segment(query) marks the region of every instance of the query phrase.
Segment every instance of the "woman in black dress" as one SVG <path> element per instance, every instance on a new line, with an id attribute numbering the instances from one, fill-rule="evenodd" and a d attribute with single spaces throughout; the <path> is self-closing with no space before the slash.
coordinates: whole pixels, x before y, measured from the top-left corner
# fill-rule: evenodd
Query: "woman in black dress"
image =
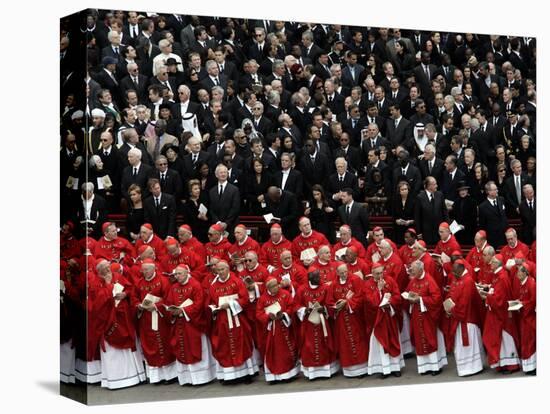
<path id="1" fill-rule="evenodd" d="M 412 73 L 415 63 L 415 59 L 411 52 L 409 51 L 405 42 L 401 39 L 395 43 L 395 49 L 396 53 L 395 57 L 392 62 L 394 66 L 396 74 L 398 74 L 404 80 L 408 75 Z"/>
<path id="2" fill-rule="evenodd" d="M 396 190 L 397 190 L 392 200 L 392 212 L 394 232 L 393 236 L 393 240 L 399 245 L 403 244 L 404 239 L 404 235 L 407 229 L 414 226 L 414 219 L 415 195 L 411 193 L 409 184 L 405 181 L 401 181 L 398 185 Z"/>
<path id="3" fill-rule="evenodd" d="M 119 210 L 119 199 L 116 195 L 115 190 L 117 186 L 117 182 L 113 182 L 114 178 L 110 171 L 105 167 L 103 162 L 99 155 L 92 155 L 88 162 L 88 180 L 94 184 L 95 190 L 94 192 L 104 198 L 107 204 L 107 210 L 111 212 Z"/>
<path id="4" fill-rule="evenodd" d="M 195 178 L 198 179 L 201 187 L 201 190 L 207 193 L 212 187 L 216 185 L 217 181 L 207 162 L 203 161 L 198 161 L 196 166 L 196 170 Z"/>
<path id="5" fill-rule="evenodd" d="M 136 184 L 132 184 L 128 189 L 128 193 L 130 200 L 126 220 L 126 230 L 130 240 L 135 241 L 139 237 L 140 229 L 141 225 L 145 223 L 143 206 L 142 197 L 142 191 L 140 187 Z"/>
<path id="6" fill-rule="evenodd" d="M 176 171 L 179 173 L 181 178 L 185 177 L 185 171 L 184 164 L 182 159 L 179 155 L 179 150 L 178 146 L 174 145 L 165 145 L 161 151 L 162 155 L 166 156 L 168 163 L 168 168 Z"/>
<path id="7" fill-rule="evenodd" d="M 474 166 L 474 178 L 470 192 L 471 196 L 476 200 L 479 205 L 482 202 L 486 199 L 485 189 L 485 185 L 489 180 L 489 171 L 487 167 L 483 164 L 478 162 Z"/>
<path id="8" fill-rule="evenodd" d="M 282 140 L 282 144 L 281 153 L 294 153 L 295 155 L 295 159 L 298 159 L 301 153 L 301 151 L 296 145 L 292 138 L 293 137 L 287 136 Z"/>
<path id="9" fill-rule="evenodd" d="M 306 204 L 304 215 L 310 218 L 312 229 L 320 232 L 325 235 L 330 243 L 333 244 L 336 242 L 335 233 L 335 228 L 334 224 L 336 217 L 336 212 L 334 207 L 329 204 L 329 202 L 325 196 L 325 191 L 321 185 L 316 184 L 312 186 L 312 197 Z"/>
<path id="10" fill-rule="evenodd" d="M 471 244 L 475 234 L 477 225 L 477 218 L 478 214 L 477 207 L 477 202 L 469 193 L 470 187 L 463 182 L 460 182 L 457 189 L 458 197 L 455 201 L 450 212 L 451 219 L 456 221 L 460 225 L 465 226 L 462 230 L 457 232 L 455 236 L 458 242 L 463 245 L 467 244 Z"/>
<path id="11" fill-rule="evenodd" d="M 263 210 L 262 203 L 264 203 L 264 196 L 267 192 L 267 189 L 274 183 L 271 174 L 265 168 L 265 162 L 261 159 L 252 159 L 251 163 L 251 167 L 246 173 L 244 183 L 244 192 L 246 208 L 251 215 L 263 215 Z"/>
<path id="12" fill-rule="evenodd" d="M 188 182 L 188 196 L 186 200 L 183 204 L 183 212 L 185 221 L 193 230 L 194 236 L 203 243 L 208 242 L 207 232 L 208 234 L 208 212 L 202 214 L 199 210 L 201 204 L 208 209 L 209 203 L 207 191 L 202 191 L 200 181 L 196 179 L 193 179 Z"/>

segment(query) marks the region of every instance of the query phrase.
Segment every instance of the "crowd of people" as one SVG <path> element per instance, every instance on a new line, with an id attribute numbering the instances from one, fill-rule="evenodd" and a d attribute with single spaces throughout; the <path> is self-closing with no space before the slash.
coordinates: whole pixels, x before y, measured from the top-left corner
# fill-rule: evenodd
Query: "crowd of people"
<path id="1" fill-rule="evenodd" d="M 149 381 L 199 385 L 218 379 L 225 383 L 251 381 L 262 366 L 266 381 L 290 381 L 300 373 L 310 379 L 332 376 L 340 370 L 349 377 L 379 374 L 399 376 L 408 355 L 416 355 L 419 374 L 439 374 L 453 351 L 459 376 L 474 375 L 489 366 L 503 372 L 536 373 L 536 84 L 536 39 L 530 38 L 274 21 L 116 11 L 90 10 L 61 21 L 61 43 L 61 379 L 66 382 L 83 381 L 114 389 Z M 242 215 L 263 216 L 270 228 L 267 238 L 255 240 L 240 220 Z M 376 216 L 392 218 L 390 233 L 371 225 Z M 120 230 L 108 215 L 123 214 L 126 221 Z"/>

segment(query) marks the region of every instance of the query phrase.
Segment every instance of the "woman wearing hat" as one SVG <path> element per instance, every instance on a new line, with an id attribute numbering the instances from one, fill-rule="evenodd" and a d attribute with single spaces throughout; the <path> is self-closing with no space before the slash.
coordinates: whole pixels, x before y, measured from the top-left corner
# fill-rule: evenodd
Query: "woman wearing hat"
<path id="1" fill-rule="evenodd" d="M 471 244 L 475 234 L 477 221 L 477 202 L 469 193 L 470 187 L 462 180 L 458 185 L 457 190 L 458 196 L 450 213 L 451 218 L 464 227 L 463 229 L 455 234 L 457 241 L 462 245 Z"/>

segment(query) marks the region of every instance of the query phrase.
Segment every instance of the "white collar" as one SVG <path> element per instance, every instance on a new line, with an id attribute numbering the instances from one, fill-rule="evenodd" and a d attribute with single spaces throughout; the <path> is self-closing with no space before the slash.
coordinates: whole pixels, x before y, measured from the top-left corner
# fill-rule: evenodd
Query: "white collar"
<path id="1" fill-rule="evenodd" d="M 245 237 L 243 241 L 241 242 L 237 242 L 238 245 L 241 246 L 245 244 L 248 238 L 248 235 L 245 235 Z"/>
<path id="2" fill-rule="evenodd" d="M 313 230 L 311 230 L 309 234 L 305 235 L 302 232 L 301 235 L 303 238 L 308 238 L 312 236 L 313 234 Z"/>
<path id="3" fill-rule="evenodd" d="M 478 253 L 482 252 L 485 248 L 487 244 L 487 241 L 485 241 L 481 249 L 478 249 L 476 246 L 476 249 Z"/>
<path id="4" fill-rule="evenodd" d="M 496 274 L 500 271 L 502 270 L 502 266 L 498 267 L 497 269 L 495 269 L 493 273 Z"/>
<path id="5" fill-rule="evenodd" d="M 321 285 L 312 285 L 310 281 L 308 281 L 308 283 L 311 289 L 316 289 Z"/>
<path id="6" fill-rule="evenodd" d="M 259 266 L 259 262 L 258 264 L 257 262 L 253 269 L 245 269 L 246 271 L 251 272 L 255 271 Z"/>
<path id="7" fill-rule="evenodd" d="M 347 279 L 343 281 L 341 278 L 338 278 L 338 280 L 341 286 L 342 285 L 343 285 L 348 282 L 346 281 L 349 279 L 345 278 Z"/>
<path id="8" fill-rule="evenodd" d="M 277 242 L 273 242 L 270 238 L 271 243 L 275 245 L 276 245 L 280 244 L 283 240 L 283 237 L 281 237 L 281 239 Z"/>
<path id="9" fill-rule="evenodd" d="M 417 279 L 421 280 L 424 279 L 425 275 L 425 271 L 423 271 L 422 275 Z"/>

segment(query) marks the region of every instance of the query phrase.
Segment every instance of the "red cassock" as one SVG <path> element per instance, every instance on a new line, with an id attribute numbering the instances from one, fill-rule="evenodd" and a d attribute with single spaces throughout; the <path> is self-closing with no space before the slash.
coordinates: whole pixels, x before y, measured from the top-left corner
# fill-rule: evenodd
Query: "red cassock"
<path id="1" fill-rule="evenodd" d="M 124 269 L 128 272 L 130 282 L 135 286 L 136 286 L 143 277 L 141 273 L 142 261 L 141 259 L 137 259 L 132 265 L 129 269 L 125 267 Z M 159 260 L 155 261 L 156 271 L 159 272 L 161 268 L 161 267 Z"/>
<path id="2" fill-rule="evenodd" d="M 83 287 L 88 290 L 87 299 L 86 301 L 86 295 L 81 295 L 81 298 L 84 302 L 84 309 L 88 309 L 84 316 L 85 316 L 87 323 L 83 326 L 87 326 L 87 337 L 85 341 L 87 345 L 86 352 L 86 361 L 100 360 L 99 346 L 103 333 L 102 331 L 104 323 L 98 315 L 96 304 L 96 300 L 101 289 L 102 284 L 100 278 L 90 269 L 95 268 L 95 264 L 94 267 L 91 267 L 85 272 L 86 282 Z"/>
<path id="3" fill-rule="evenodd" d="M 520 286 L 520 282 L 517 276 L 518 265 L 513 265 L 509 270 L 510 283 L 512 288 L 513 296 L 516 297 L 516 292 L 519 292 Z M 528 260 L 523 261 L 529 266 L 529 276 L 532 277 L 536 280 L 536 264 Z"/>
<path id="4" fill-rule="evenodd" d="M 136 240 L 135 246 L 135 250 L 136 254 L 141 246 L 143 245 L 152 247 L 155 253 L 155 257 L 159 260 L 162 257 L 167 253 L 165 245 L 163 241 L 157 235 L 153 235 L 151 239 L 147 242 L 145 242 L 140 238 Z"/>
<path id="5" fill-rule="evenodd" d="M 270 265 L 276 268 L 280 266 L 280 254 L 285 250 L 292 251 L 292 243 L 288 240 L 282 236 L 282 239 L 276 244 L 269 240 L 267 241 L 261 246 L 259 258 L 261 264 L 267 267 Z"/>
<path id="6" fill-rule="evenodd" d="M 186 364 L 193 364 L 202 360 L 201 336 L 206 332 L 205 314 L 204 313 L 205 293 L 198 281 L 191 276 L 184 285 L 177 282 L 172 285 L 166 297 L 165 304 L 168 306 L 180 306 L 187 301 L 193 302 L 184 308 L 185 314 L 175 317 L 171 317 L 173 321 L 169 338 L 170 347 L 177 360 L 181 363 Z M 170 318 L 168 310 L 166 312 L 168 317 Z"/>
<path id="7" fill-rule="evenodd" d="M 213 354 L 219 364 L 223 367 L 237 367 L 242 365 L 252 356 L 253 350 L 253 341 L 251 328 L 248 320 L 245 314 L 249 301 L 248 293 L 244 284 L 238 277 L 231 275 L 224 283 L 216 278 L 209 288 L 209 305 L 218 306 L 220 297 L 237 294 L 238 296 L 237 302 L 244 311 L 236 315 L 231 314 L 231 321 L 232 327 L 229 326 L 230 321 L 226 310 L 220 310 L 213 321 L 210 336 Z"/>
<path id="8" fill-rule="evenodd" d="M 536 241 L 537 240 L 533 241 L 530 247 L 530 252 L 528 258 L 531 261 L 535 263 L 536 263 Z"/>
<path id="9" fill-rule="evenodd" d="M 313 230 L 309 236 L 305 237 L 301 234 L 295 237 L 292 243 L 292 254 L 295 260 L 300 260 L 301 251 L 311 248 L 315 249 L 316 253 L 321 246 L 325 245 L 330 246 L 330 244 L 326 238 L 322 233 Z"/>
<path id="10" fill-rule="evenodd" d="M 410 313 L 411 331 L 411 340 L 415 347 L 416 354 L 421 356 L 429 354 L 438 350 L 437 332 L 442 306 L 441 290 L 435 281 L 429 274 L 426 273 L 422 279 L 415 278 L 411 279 L 406 291 L 411 292 L 415 292 L 421 297 L 426 311 L 421 313 L 421 302 L 412 304 L 412 310 Z M 409 305 L 405 302 L 404 306 Z"/>
<path id="11" fill-rule="evenodd" d="M 479 272 L 478 273 L 478 283 L 482 284 L 487 285 L 491 284 L 494 276 L 493 270 L 492 270 L 490 265 L 483 262 Z"/>
<path id="12" fill-rule="evenodd" d="M 404 244 L 404 245 L 400 247 L 398 253 L 404 265 L 409 265 L 414 261 L 416 260 L 414 256 L 412 255 L 413 251 L 412 247 L 406 244 Z"/>
<path id="13" fill-rule="evenodd" d="M 475 246 L 471 248 L 466 257 L 466 262 L 470 264 L 473 268 L 474 272 L 472 276 L 477 283 L 480 279 L 480 276 L 482 269 L 485 265 L 483 258 L 483 251 L 486 247 L 490 246 L 486 241 L 480 250 Z"/>
<path id="14" fill-rule="evenodd" d="M 128 240 L 121 237 L 117 237 L 112 240 L 108 240 L 103 236 L 97 241 L 94 252 L 95 259 L 105 259 L 109 261 L 114 261 L 120 258 L 121 253 L 124 253 L 129 258 L 134 256 L 134 251 L 133 247 Z"/>
<path id="15" fill-rule="evenodd" d="M 148 281 L 142 278 L 136 283 L 136 293 L 133 305 L 135 310 L 138 304 L 142 303 L 146 295 L 151 294 L 161 299 L 155 304 L 158 310 L 157 315 L 158 325 L 157 330 L 153 330 L 154 312 L 136 310 L 138 313 L 138 331 L 143 354 L 148 365 L 154 367 L 161 367 L 174 362 L 175 358 L 169 345 L 170 329 L 170 316 L 163 305 L 165 298 L 169 291 L 171 286 L 167 278 L 160 275 L 157 272 L 153 278 Z"/>
<path id="16" fill-rule="evenodd" d="M 332 364 L 336 359 L 336 354 L 331 329 L 327 320 L 325 324 L 327 336 L 324 335 L 323 327 L 321 323 L 316 325 L 309 321 L 306 315 L 301 323 L 300 347 L 300 356 L 303 367 L 317 367 Z M 318 302 L 322 306 L 327 306 L 327 300 L 328 286 L 323 284 L 313 289 L 308 282 L 299 289 L 295 298 L 295 309 L 297 311 L 303 307 L 308 308 L 310 303 Z"/>
<path id="17" fill-rule="evenodd" d="M 334 282 L 336 278 L 336 268 L 339 263 L 331 261 L 324 263 L 320 262 L 318 258 L 309 266 L 308 271 L 311 272 L 317 269 L 320 273 L 320 284 L 329 284 Z"/>
<path id="18" fill-rule="evenodd" d="M 136 352 L 136 332 L 134 322 L 136 313 L 131 305 L 131 301 L 134 295 L 134 289 L 130 282 L 121 275 L 113 274 L 111 283 L 107 283 L 99 277 L 100 285 L 97 290 L 94 302 L 94 313 L 98 319 L 98 328 L 100 328 L 100 345 L 103 351 L 105 351 L 104 341 L 114 348 L 121 349 L 130 349 Z M 113 288 L 116 282 L 124 287 L 123 291 L 127 296 L 115 306 L 115 301 L 113 295 Z"/>
<path id="19" fill-rule="evenodd" d="M 296 366 L 298 354 L 293 322 L 288 328 L 284 322 L 283 324 L 284 319 L 279 319 L 272 322 L 264 309 L 276 302 L 280 305 L 282 313 L 286 313 L 290 318 L 293 311 L 293 300 L 289 292 L 280 288 L 276 295 L 272 295 L 266 291 L 260 298 L 257 303 L 256 312 L 256 322 L 266 340 L 262 344 L 263 349 L 259 350 L 261 354 L 265 356 L 265 363 L 272 374 L 278 375 L 289 372 Z"/>
<path id="20" fill-rule="evenodd" d="M 244 242 L 241 244 L 237 241 L 233 244 L 231 246 L 228 251 L 230 257 L 236 256 L 239 258 L 244 258 L 245 253 L 252 251 L 256 253 L 259 257 L 260 251 L 260 245 L 254 239 L 249 236 L 247 236 Z"/>
<path id="21" fill-rule="evenodd" d="M 442 273 L 437 271 L 437 265 L 435 261 L 429 253 L 425 252 L 418 260 L 422 261 L 424 265 L 425 272 L 430 275 L 431 275 L 442 291 L 443 287 L 443 282 Z"/>
<path id="22" fill-rule="evenodd" d="M 255 345 L 258 350 L 262 350 L 265 339 L 263 335 L 263 331 L 260 327 L 256 325 L 256 306 L 258 298 L 265 292 L 265 280 L 269 277 L 269 273 L 265 267 L 257 263 L 257 266 L 252 270 L 244 269 L 238 273 L 239 278 L 242 280 L 248 276 L 250 276 L 256 284 L 254 291 L 247 291 L 250 298 L 252 298 L 245 310 L 247 317 L 251 327 Z"/>
<path id="23" fill-rule="evenodd" d="M 348 367 L 366 363 L 368 359 L 368 343 L 366 337 L 364 314 L 363 282 L 357 275 L 349 274 L 345 283 L 341 283 L 338 277 L 328 288 L 327 303 L 329 314 L 332 319 L 335 349 L 342 367 Z M 339 311 L 335 311 L 334 306 L 339 299 L 347 299 L 347 304 Z"/>
<path id="24" fill-rule="evenodd" d="M 502 330 L 506 331 L 513 338 L 517 349 L 519 344 L 517 327 L 515 321 L 508 312 L 508 301 L 513 299 L 508 273 L 502 266 L 497 272 L 493 274 L 492 287 L 494 290 L 493 294 L 488 295 L 486 299 L 486 314 L 483 333 L 483 343 L 487 351 L 488 361 L 490 365 L 496 364 L 500 359 L 500 352 L 502 340 Z"/>
<path id="25" fill-rule="evenodd" d="M 399 287 L 405 288 L 408 284 L 409 280 L 408 275 L 401 259 L 397 253 L 394 250 L 389 257 L 385 258 L 381 257 L 378 263 L 384 264 L 384 279 L 392 278 L 395 282 L 396 281 Z"/>
<path id="26" fill-rule="evenodd" d="M 370 273 L 370 268 L 366 261 L 365 260 L 358 257 L 354 263 L 346 263 L 348 270 L 349 274 L 353 274 L 359 277 L 364 280 L 365 280 Z M 362 276 L 359 275 L 361 274 Z"/>
<path id="27" fill-rule="evenodd" d="M 520 351 L 520 355 L 521 359 L 529 359 L 536 351 L 536 280 L 529 275 L 524 284 L 520 286 L 518 299 L 522 302 L 523 306 L 520 310 L 520 315 L 519 326 L 521 342 Z"/>
<path id="28" fill-rule="evenodd" d="M 189 266 L 190 270 L 195 270 L 200 264 L 200 259 L 196 255 L 196 254 L 185 248 L 180 246 L 180 253 L 176 255 L 167 254 L 160 259 L 160 267 L 163 272 L 168 273 L 172 273 L 177 266 L 181 264 Z"/>
<path id="29" fill-rule="evenodd" d="M 180 243 L 181 246 L 186 248 L 197 255 L 200 259 L 201 264 L 202 263 L 206 263 L 206 250 L 204 246 L 199 240 L 192 236 L 189 240 L 184 243 Z"/>
<path id="30" fill-rule="evenodd" d="M 515 247 L 511 248 L 508 244 L 502 247 L 500 253 L 503 258 L 503 265 L 505 266 L 507 261 L 514 258 L 520 252 L 524 254 L 524 258 L 529 256 L 529 247 L 524 243 L 518 240 Z"/>
<path id="31" fill-rule="evenodd" d="M 209 242 L 205 244 L 205 249 L 207 257 L 207 262 L 210 262 L 210 258 L 217 256 L 218 257 L 225 260 L 229 259 L 229 255 L 228 252 L 232 245 L 227 239 L 221 238 L 218 243 Z"/>
<path id="32" fill-rule="evenodd" d="M 82 255 L 81 245 L 78 240 L 71 235 L 61 234 L 60 241 L 60 253 L 61 257 L 67 260 L 71 258 L 77 258 Z"/>
<path id="33" fill-rule="evenodd" d="M 461 245 L 457 242 L 455 237 L 451 234 L 449 238 L 445 241 L 439 240 L 436 245 L 434 249 L 434 253 L 440 255 L 444 252 L 449 258 L 453 251 L 461 251 Z M 442 290 L 445 285 L 450 283 L 447 281 L 443 272 L 443 266 L 434 261 L 437 270 L 433 273 L 431 273 L 432 276 L 441 288 Z"/>
<path id="34" fill-rule="evenodd" d="M 365 255 L 365 259 L 367 263 L 370 267 L 375 261 L 372 257 L 373 255 L 377 254 L 381 256 L 379 249 L 379 246 L 375 243 L 377 242 L 372 242 L 367 248 Z M 391 239 L 385 238 L 385 239 L 391 246 L 394 252 L 398 252 L 398 249 L 396 245 Z"/>
<path id="35" fill-rule="evenodd" d="M 366 255 L 366 250 L 362 243 L 359 242 L 356 238 L 352 237 L 348 243 L 344 243 L 340 240 L 335 244 L 333 245 L 332 252 L 332 257 L 334 257 L 335 253 L 340 250 L 344 248 L 354 247 L 357 249 L 357 253 L 359 258 L 365 259 Z"/>
<path id="36" fill-rule="evenodd" d="M 467 326 L 468 323 L 474 324 L 481 328 L 481 318 L 480 309 L 483 304 L 476 287 L 475 282 L 470 272 L 468 272 L 458 279 L 454 279 L 447 294 L 446 299 L 449 298 L 453 301 L 455 305 L 452 309 L 450 317 L 444 311 L 441 320 L 441 329 L 445 337 L 447 352 L 451 352 L 454 348 L 455 337 L 457 328 L 460 326 L 462 339 L 462 343 L 465 347 L 470 345 Z"/>
<path id="37" fill-rule="evenodd" d="M 453 262 L 452 261 L 450 262 L 444 263 L 442 267 L 444 272 L 445 282 L 445 286 L 449 286 L 455 281 L 455 277 L 452 271 Z M 465 268 L 468 272 L 470 276 L 474 277 L 473 275 L 475 274 L 474 270 L 472 266 L 469 262 L 465 262 Z"/>
<path id="38" fill-rule="evenodd" d="M 397 357 L 401 354 L 400 335 L 400 327 L 402 315 L 401 309 L 402 301 L 399 288 L 396 282 L 390 278 L 384 278 L 386 285 L 382 290 L 379 290 L 377 282 L 372 278 L 368 278 L 364 284 L 366 327 L 367 342 L 373 332 L 377 340 L 391 357 Z M 390 293 L 390 304 L 394 311 L 393 316 L 390 308 L 380 308 L 380 304 L 385 293 Z M 403 306 L 407 306 L 406 302 Z"/>
<path id="39" fill-rule="evenodd" d="M 276 269 L 271 275 L 276 278 L 280 284 L 287 274 L 290 279 L 291 283 L 296 291 L 301 285 L 307 284 L 308 280 L 307 275 L 307 271 L 298 261 L 293 261 L 292 265 L 289 267 L 282 266 Z"/>

